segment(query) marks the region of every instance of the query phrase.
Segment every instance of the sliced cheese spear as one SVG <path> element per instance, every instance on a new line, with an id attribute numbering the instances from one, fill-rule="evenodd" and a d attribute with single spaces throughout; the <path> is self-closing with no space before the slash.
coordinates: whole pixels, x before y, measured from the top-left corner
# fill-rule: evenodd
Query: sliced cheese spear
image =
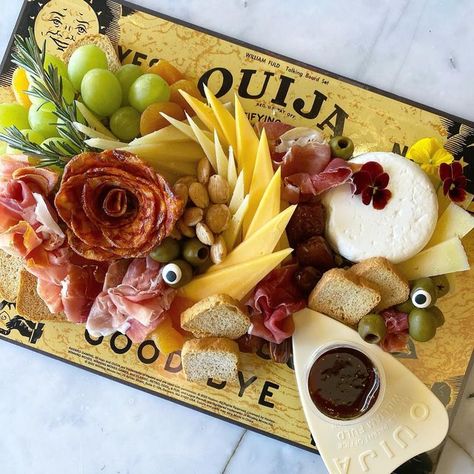
<path id="1" fill-rule="evenodd" d="M 284 211 L 277 215 L 258 230 L 249 238 L 245 240 L 231 252 L 227 256 L 221 264 L 210 267 L 207 272 L 218 271 L 226 267 L 239 263 L 243 263 L 257 258 L 272 253 L 280 239 L 288 223 L 296 208 L 295 205 L 289 207 Z"/>
<path id="2" fill-rule="evenodd" d="M 278 168 L 264 192 L 249 226 L 246 235 L 246 239 L 253 235 L 256 231 L 262 227 L 275 216 L 280 212 L 281 186 L 281 168 Z"/>
<path id="3" fill-rule="evenodd" d="M 293 251 L 290 248 L 243 263 L 230 266 L 217 271 L 196 277 L 189 283 L 179 290 L 179 294 L 192 300 L 197 301 L 215 294 L 226 294 L 238 300 L 242 300 L 256 285 L 260 281 L 277 266 Z"/>
<path id="4" fill-rule="evenodd" d="M 184 136 L 194 141 L 200 143 L 194 132 L 191 126 L 168 115 L 163 113 L 159 113 L 172 125 L 169 125 L 173 127 Z M 159 134 L 160 132 L 164 132 L 168 127 L 164 128 L 166 129 L 162 129 L 145 136 L 139 139 L 136 139 L 136 141 L 141 141 L 155 134 Z M 202 130 L 202 133 L 211 139 L 212 135 L 209 131 Z M 196 120 L 193 121 L 197 126 Z"/>
<path id="5" fill-rule="evenodd" d="M 232 214 L 236 212 L 239 207 L 244 199 L 245 195 L 244 182 L 244 172 L 242 171 L 239 175 L 237 179 L 231 199 L 230 198 L 229 208 Z"/>
<path id="6" fill-rule="evenodd" d="M 234 189 L 236 184 L 237 178 L 237 171 L 236 166 L 233 149 L 232 147 L 229 147 L 228 162 L 228 168 L 227 179 L 232 190 Z"/>
<path id="7" fill-rule="evenodd" d="M 207 137 L 188 114 L 185 115 L 195 135 L 205 154 L 214 170 L 217 172 L 217 161 L 215 151 L 215 147 L 213 141 Z"/>
<path id="8" fill-rule="evenodd" d="M 220 126 L 227 141 L 229 145 L 236 149 L 237 145 L 236 132 L 236 127 L 235 120 L 231 113 L 227 109 L 215 96 L 208 88 L 205 84 L 204 89 L 206 97 L 216 119 Z"/>
<path id="9" fill-rule="evenodd" d="M 192 96 L 183 90 L 180 90 L 181 95 L 182 95 L 194 111 L 197 116 L 210 131 L 213 132 L 216 130 L 222 143 L 225 143 L 225 146 L 230 146 L 226 139 L 219 123 L 215 117 L 213 112 L 211 108 L 198 99 Z"/>
<path id="10" fill-rule="evenodd" d="M 76 100 L 75 104 L 78 110 L 82 115 L 85 119 L 89 126 L 100 132 L 108 137 L 113 140 L 117 140 L 117 139 L 108 128 L 103 125 L 100 121 L 83 103 Z"/>
<path id="11" fill-rule="evenodd" d="M 242 202 L 232 217 L 228 227 L 223 233 L 223 236 L 226 243 L 227 250 L 230 252 L 240 240 L 239 237 L 241 233 L 242 226 L 244 217 L 246 212 L 248 208 L 249 198 L 247 194 Z"/>
<path id="12" fill-rule="evenodd" d="M 235 114 L 236 128 L 237 150 L 236 156 L 239 172 L 243 170 L 245 174 L 245 188 L 247 192 L 249 189 L 253 174 L 259 141 L 257 136 L 253 128 L 246 115 L 237 95 L 235 95 Z"/>
<path id="13" fill-rule="evenodd" d="M 263 195 L 272 178 L 274 173 L 267 139 L 265 131 L 263 129 L 258 146 L 254 169 L 249 191 L 250 201 L 248 210 L 243 224 L 244 238 L 247 236 L 248 230 L 257 210 Z"/>
<path id="14" fill-rule="evenodd" d="M 217 174 L 226 179 L 227 179 L 228 169 L 228 160 L 223 149 L 219 140 L 218 133 L 214 130 L 214 137 L 215 153 L 217 168 Z"/>

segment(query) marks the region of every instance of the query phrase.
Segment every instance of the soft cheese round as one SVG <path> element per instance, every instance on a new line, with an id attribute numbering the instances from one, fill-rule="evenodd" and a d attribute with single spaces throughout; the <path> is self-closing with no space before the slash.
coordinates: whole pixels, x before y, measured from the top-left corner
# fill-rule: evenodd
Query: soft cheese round
<path id="1" fill-rule="evenodd" d="M 379 162 L 390 177 L 388 188 L 393 195 L 383 210 L 375 210 L 372 205 L 364 206 L 360 195 L 353 195 L 349 184 L 332 189 L 325 194 L 323 201 L 327 211 L 326 236 L 333 249 L 351 262 L 358 262 L 370 257 L 381 256 L 387 258 L 394 264 L 407 260 L 423 249 L 433 234 L 438 219 L 438 204 L 435 190 L 429 178 L 418 165 L 405 158 L 393 153 L 383 152 L 372 152 L 357 156 L 351 160 L 352 163 L 363 164 L 370 161 Z"/>

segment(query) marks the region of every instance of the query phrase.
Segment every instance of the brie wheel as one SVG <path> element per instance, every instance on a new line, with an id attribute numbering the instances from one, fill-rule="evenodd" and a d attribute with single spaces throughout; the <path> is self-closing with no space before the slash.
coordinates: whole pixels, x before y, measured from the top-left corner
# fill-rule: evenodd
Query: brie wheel
<path id="1" fill-rule="evenodd" d="M 404 157 L 389 152 L 374 152 L 361 155 L 351 160 L 351 163 L 363 164 L 370 161 L 379 162 L 390 177 L 388 188 L 393 195 L 383 210 L 375 210 L 372 205 L 364 205 L 360 195 L 353 195 L 350 184 L 343 185 L 328 191 L 322 199 L 328 215 L 326 225 L 326 238 L 335 251 L 352 262 L 358 262 L 367 258 L 378 256 L 385 257 L 393 263 L 402 262 L 412 257 L 423 249 L 430 239 L 435 229 L 438 217 L 438 204 L 435 190 L 429 178 L 419 166 Z"/>

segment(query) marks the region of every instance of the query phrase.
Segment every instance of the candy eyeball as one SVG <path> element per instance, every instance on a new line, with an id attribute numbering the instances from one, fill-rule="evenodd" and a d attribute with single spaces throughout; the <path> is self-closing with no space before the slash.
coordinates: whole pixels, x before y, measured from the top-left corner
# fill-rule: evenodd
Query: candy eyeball
<path id="1" fill-rule="evenodd" d="M 431 278 L 422 278 L 415 281 L 410 294 L 410 298 L 413 305 L 417 308 L 424 309 L 432 306 L 436 303 L 437 297 L 437 292 L 436 287 L 433 282 Z"/>
<path id="2" fill-rule="evenodd" d="M 174 263 L 169 263 L 171 264 L 168 264 L 164 267 L 162 272 L 163 278 L 166 283 L 170 285 L 173 285 L 178 284 L 182 277 L 182 273 L 181 269 L 178 265 Z"/>

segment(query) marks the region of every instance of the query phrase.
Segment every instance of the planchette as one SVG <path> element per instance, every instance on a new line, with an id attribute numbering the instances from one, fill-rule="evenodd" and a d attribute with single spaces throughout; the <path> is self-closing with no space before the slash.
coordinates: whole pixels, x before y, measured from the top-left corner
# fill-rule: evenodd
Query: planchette
<path id="1" fill-rule="evenodd" d="M 329 472 L 337 474 L 352 474 L 372 472 L 379 474 L 389 473 L 412 457 L 438 446 L 446 436 L 449 425 L 448 415 L 443 405 L 429 389 L 412 373 L 393 357 L 375 345 L 364 342 L 354 330 L 322 314 L 305 308 L 294 315 L 295 331 L 293 338 L 293 348 L 295 372 L 301 401 L 307 422 Z M 380 391 L 374 406 L 360 417 L 349 420 L 338 420 L 327 417 L 317 409 L 311 398 L 308 386 L 309 371 L 317 357 L 328 350 L 340 346 L 345 346 L 353 348 L 365 354 L 378 370 L 380 381 Z"/>

